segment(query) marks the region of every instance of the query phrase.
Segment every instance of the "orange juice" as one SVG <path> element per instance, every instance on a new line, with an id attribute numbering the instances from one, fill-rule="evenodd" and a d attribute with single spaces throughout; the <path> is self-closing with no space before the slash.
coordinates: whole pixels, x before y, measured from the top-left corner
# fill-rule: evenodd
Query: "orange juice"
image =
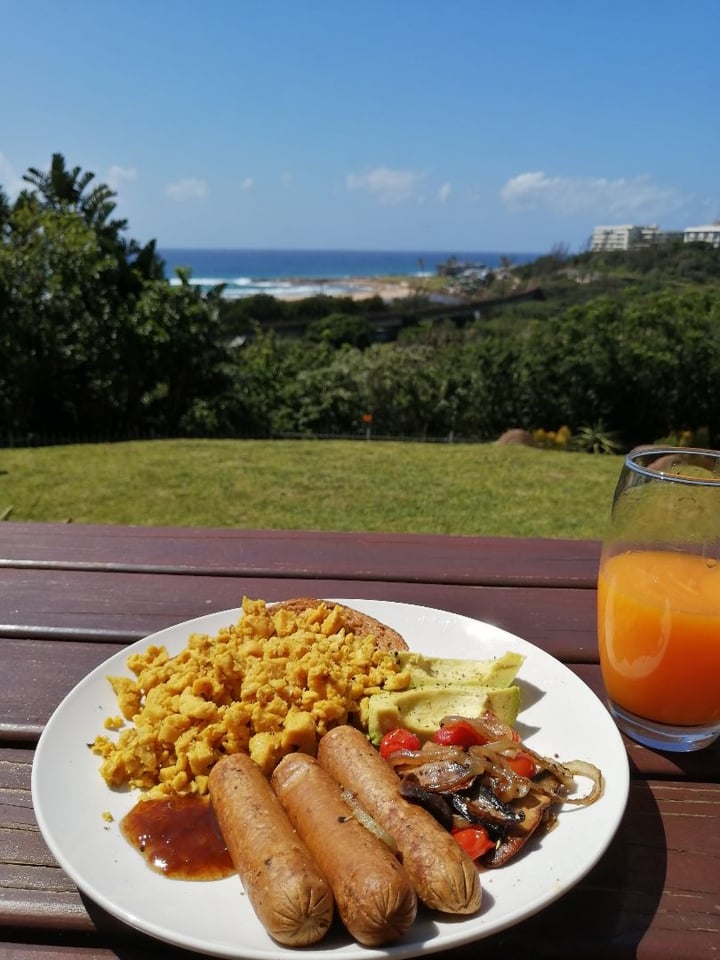
<path id="1" fill-rule="evenodd" d="M 600 660 L 608 697 L 619 706 L 641 717 L 672 725 L 703 725 L 720 722 L 720 563 L 694 555 L 666 551 L 636 550 L 603 559 L 598 577 L 598 629 Z"/>

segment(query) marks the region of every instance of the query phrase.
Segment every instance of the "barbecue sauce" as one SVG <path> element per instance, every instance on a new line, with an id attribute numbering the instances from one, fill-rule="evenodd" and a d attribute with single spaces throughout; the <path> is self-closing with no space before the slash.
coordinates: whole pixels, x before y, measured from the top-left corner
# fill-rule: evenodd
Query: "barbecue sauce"
<path id="1" fill-rule="evenodd" d="M 216 880 L 232 874 L 235 870 L 208 798 L 190 795 L 140 801 L 121 819 L 120 828 L 124 836 L 143 856 L 152 869 L 170 878 L 184 880 Z"/>

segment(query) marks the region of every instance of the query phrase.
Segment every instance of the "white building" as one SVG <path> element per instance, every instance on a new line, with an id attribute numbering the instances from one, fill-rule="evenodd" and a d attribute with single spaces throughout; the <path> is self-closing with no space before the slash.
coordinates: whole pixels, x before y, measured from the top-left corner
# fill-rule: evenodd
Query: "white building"
<path id="1" fill-rule="evenodd" d="M 720 247 L 720 223 L 716 223 L 712 224 L 686 228 L 683 232 L 683 239 L 685 243 L 694 242 L 703 242 L 708 243 L 715 247 Z"/>
<path id="2" fill-rule="evenodd" d="M 593 229 L 591 248 L 592 252 L 625 250 L 640 246 L 648 246 L 659 241 L 661 233 L 658 225 L 641 226 L 629 224 L 623 225 L 597 226 Z"/>

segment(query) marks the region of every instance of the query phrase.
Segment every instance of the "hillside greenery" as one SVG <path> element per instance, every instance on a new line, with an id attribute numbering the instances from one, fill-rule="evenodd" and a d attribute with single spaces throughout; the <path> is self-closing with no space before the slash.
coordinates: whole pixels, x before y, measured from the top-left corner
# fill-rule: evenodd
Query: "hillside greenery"
<path id="1" fill-rule="evenodd" d="M 168 283 L 154 242 L 142 245 L 127 237 L 127 222 L 115 218 L 114 192 L 55 153 L 48 171 L 28 170 L 25 189 L 12 203 L 0 188 L 0 442 L 19 445 L 80 438 L 337 436 L 489 441 L 510 428 L 524 428 L 545 443 L 594 450 L 618 449 L 667 437 L 689 442 L 718 443 L 720 416 L 720 251 L 701 244 L 671 244 L 626 253 L 569 255 L 560 248 L 524 266 L 505 265 L 484 286 L 455 303 L 437 303 L 437 280 L 403 301 L 316 297 L 290 303 L 263 296 L 227 302 L 219 289 L 204 294 L 181 269 L 176 284 Z"/>

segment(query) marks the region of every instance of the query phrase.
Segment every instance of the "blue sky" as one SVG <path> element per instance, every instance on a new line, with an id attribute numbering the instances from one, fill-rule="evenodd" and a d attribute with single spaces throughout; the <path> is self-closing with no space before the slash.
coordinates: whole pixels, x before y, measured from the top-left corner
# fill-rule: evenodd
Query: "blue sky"
<path id="1" fill-rule="evenodd" d="M 0 186 L 13 198 L 28 167 L 48 169 L 53 151 L 117 190 L 117 214 L 128 219 L 128 235 L 144 242 L 155 237 L 161 246 L 546 252 L 558 244 L 581 250 L 596 224 L 654 223 L 671 230 L 720 218 L 720 79 L 717 72 L 720 0 L 605 0 L 486 2 L 482 0 L 147 0 L 0 0 Z"/>

